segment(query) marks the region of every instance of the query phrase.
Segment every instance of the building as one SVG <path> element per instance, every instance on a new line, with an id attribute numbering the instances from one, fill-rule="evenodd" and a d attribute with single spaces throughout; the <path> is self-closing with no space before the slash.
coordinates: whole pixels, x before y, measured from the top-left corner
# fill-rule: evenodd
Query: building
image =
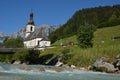
<path id="1" fill-rule="evenodd" d="M 46 34 L 44 33 L 42 29 L 36 28 L 35 27 L 34 21 L 33 18 L 33 12 L 30 13 L 30 18 L 27 25 L 26 26 L 26 31 L 25 35 L 24 46 L 27 48 L 43 48 L 48 47 L 52 44 L 51 43 L 48 38 Z"/>

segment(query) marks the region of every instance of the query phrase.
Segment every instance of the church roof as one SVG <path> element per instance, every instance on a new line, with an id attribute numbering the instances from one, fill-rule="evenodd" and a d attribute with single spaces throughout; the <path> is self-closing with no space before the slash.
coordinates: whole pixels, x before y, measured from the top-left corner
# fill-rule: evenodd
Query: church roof
<path id="1" fill-rule="evenodd" d="M 43 29 L 44 28 L 36 28 L 34 32 L 30 33 L 30 35 L 24 40 L 26 41 L 31 40 L 37 38 L 42 38 L 42 40 L 49 41 L 49 40 L 46 34 Z"/>

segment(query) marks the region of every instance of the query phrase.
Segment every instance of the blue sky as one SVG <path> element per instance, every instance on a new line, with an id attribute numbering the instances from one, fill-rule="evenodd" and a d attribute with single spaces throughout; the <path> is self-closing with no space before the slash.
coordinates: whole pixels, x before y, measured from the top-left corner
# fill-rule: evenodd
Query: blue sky
<path id="1" fill-rule="evenodd" d="M 30 12 L 31 10 L 32 9 L 34 13 L 34 17 L 35 25 L 38 26 L 43 24 L 47 24 L 52 26 L 57 25 L 61 25 L 67 22 L 68 19 L 72 17 L 72 16 L 76 11 L 81 9 L 84 8 L 89 8 L 93 7 L 102 6 L 111 5 L 120 4 L 120 0 L 0 0 L 0 32 L 1 32 L 5 34 L 10 34 L 19 30 L 20 28 L 25 27 L 28 21 Z"/>

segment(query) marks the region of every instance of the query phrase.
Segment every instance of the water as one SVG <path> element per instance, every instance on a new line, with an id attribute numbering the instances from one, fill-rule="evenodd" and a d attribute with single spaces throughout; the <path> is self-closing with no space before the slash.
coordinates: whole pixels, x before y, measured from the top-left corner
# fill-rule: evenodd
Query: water
<path id="1" fill-rule="evenodd" d="M 120 80 L 120 74 L 114 74 L 102 73 L 98 72 L 86 71 L 81 71 L 69 69 L 62 68 L 56 67 L 47 66 L 37 65 L 23 65 L 7 64 L 0 64 L 0 80 Z"/>

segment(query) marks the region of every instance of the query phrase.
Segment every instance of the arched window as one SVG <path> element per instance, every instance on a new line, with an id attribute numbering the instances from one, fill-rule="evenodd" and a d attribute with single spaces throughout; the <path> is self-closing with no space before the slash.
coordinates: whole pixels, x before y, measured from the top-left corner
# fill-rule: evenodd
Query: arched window
<path id="1" fill-rule="evenodd" d="M 33 31 L 33 27 L 31 25 L 30 30 L 31 31 Z"/>

